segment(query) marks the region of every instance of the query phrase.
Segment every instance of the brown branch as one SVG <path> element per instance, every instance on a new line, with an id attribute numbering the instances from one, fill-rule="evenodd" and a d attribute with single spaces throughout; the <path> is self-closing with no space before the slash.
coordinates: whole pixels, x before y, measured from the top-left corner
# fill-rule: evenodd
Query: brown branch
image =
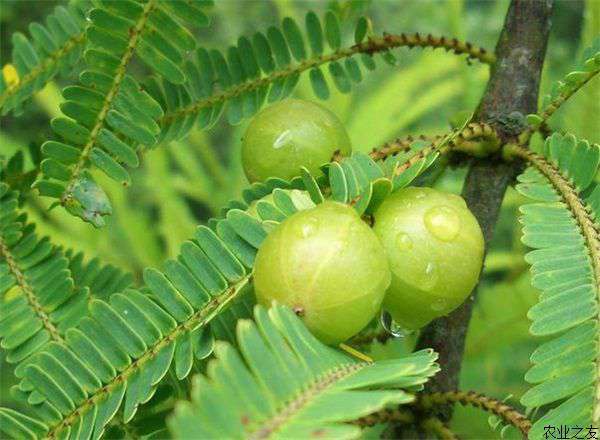
<path id="1" fill-rule="evenodd" d="M 485 156 L 496 150 L 500 145 L 500 140 L 499 135 L 491 125 L 484 123 L 478 122 L 469 124 L 457 134 L 446 144 L 439 148 L 440 152 L 446 152 L 451 150 L 460 151 L 478 157 Z M 415 160 L 419 160 L 437 149 L 439 144 L 448 135 L 442 135 L 428 136 L 424 135 L 414 136 L 409 135 L 403 138 L 399 138 L 371 151 L 369 155 L 374 161 L 382 160 L 400 153 L 410 151 L 412 144 L 417 141 L 425 141 L 430 144 L 418 152 L 422 154 L 416 155 Z M 411 157 L 411 163 L 402 168 L 400 172 L 414 163 Z"/>
<path id="2" fill-rule="evenodd" d="M 441 49 L 460 55 L 465 53 L 469 59 L 474 59 L 487 64 L 492 64 L 496 61 L 494 56 L 483 48 L 475 46 L 468 42 L 462 42 L 455 38 L 437 37 L 431 35 L 409 34 L 385 34 L 381 37 L 372 37 L 351 47 L 339 50 L 330 54 L 310 58 L 283 70 L 277 70 L 266 76 L 242 83 L 215 93 L 208 97 L 201 99 L 186 106 L 165 114 L 159 121 L 161 126 L 173 123 L 176 119 L 185 117 L 191 114 L 196 114 L 201 110 L 219 103 L 228 101 L 249 91 L 258 89 L 274 82 L 328 63 L 348 58 L 360 53 L 372 54 L 382 52 L 401 47 L 411 48 L 415 47 Z"/>
<path id="3" fill-rule="evenodd" d="M 493 414 L 499 417 L 505 422 L 519 429 L 526 439 L 532 424 L 525 415 L 501 401 L 475 392 L 449 391 L 450 392 L 423 394 L 418 395 L 418 405 L 425 409 L 430 409 L 436 406 L 452 403 L 459 403 L 464 406 L 470 406 L 484 410 Z"/>
<path id="4" fill-rule="evenodd" d="M 351 422 L 364 428 L 374 426 L 378 424 L 393 422 L 401 424 L 411 424 L 415 422 L 415 417 L 411 411 L 398 408 L 390 409 L 391 408 L 386 408 Z"/>
<path id="5" fill-rule="evenodd" d="M 503 29 L 496 48 L 497 61 L 494 65 L 489 82 L 474 119 L 492 124 L 504 143 L 518 135 L 514 128 L 503 123 L 512 112 L 527 114 L 536 112 L 539 84 L 549 31 L 552 2 L 544 0 L 512 0 L 508 10 Z M 423 330 L 417 344 L 417 348 L 432 348 L 439 353 L 439 359 L 442 369 L 426 386 L 427 391 L 440 392 L 457 390 L 465 343 L 465 339 L 476 294 L 476 289 L 470 298 L 449 315 L 435 320 Z M 471 166 L 464 185 L 462 195 L 482 227 L 487 251 L 505 192 L 520 168 L 520 163 L 505 164 L 498 157 L 494 156 L 475 161 Z M 440 417 L 444 422 L 452 417 L 452 404 L 440 409 Z"/>

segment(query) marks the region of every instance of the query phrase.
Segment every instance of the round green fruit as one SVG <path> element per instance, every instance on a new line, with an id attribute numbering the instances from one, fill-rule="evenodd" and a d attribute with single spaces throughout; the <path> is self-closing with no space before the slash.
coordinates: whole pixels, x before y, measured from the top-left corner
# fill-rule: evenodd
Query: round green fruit
<path id="1" fill-rule="evenodd" d="M 407 329 L 418 329 L 437 317 L 445 315 L 460 305 L 468 296 L 477 282 L 483 262 L 484 240 L 479 224 L 460 196 L 441 192 L 430 188 L 409 187 L 393 194 L 384 201 L 374 214 L 374 231 L 382 243 L 389 258 L 392 280 L 385 297 L 383 306 L 400 326 Z"/>
<path id="2" fill-rule="evenodd" d="M 379 311 L 386 290 L 390 282 L 389 266 L 383 247 L 371 229 L 362 221 L 352 207 L 335 202 L 327 201 L 313 208 L 298 212 L 283 221 L 264 241 L 258 251 L 254 267 L 254 286 L 258 302 L 269 307 L 274 300 L 291 308 L 300 316 L 313 334 L 328 345 L 345 340 L 359 332 Z"/>
<path id="3" fill-rule="evenodd" d="M 258 113 L 249 124 L 243 137 L 242 152 L 242 161 L 245 173 L 250 182 L 263 181 L 270 177 L 277 177 L 288 180 L 298 175 L 301 166 L 305 167 L 312 173 L 318 173 L 320 166 L 330 161 L 335 152 L 345 155 L 351 154 L 350 140 L 343 124 L 331 111 L 313 102 L 294 99 L 288 99 L 267 107 Z"/>

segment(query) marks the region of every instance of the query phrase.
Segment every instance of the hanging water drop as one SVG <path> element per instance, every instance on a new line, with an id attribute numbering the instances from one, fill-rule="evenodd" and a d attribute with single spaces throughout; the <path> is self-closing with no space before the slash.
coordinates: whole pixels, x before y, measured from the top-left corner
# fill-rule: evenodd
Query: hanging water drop
<path id="1" fill-rule="evenodd" d="M 413 245 L 413 242 L 409 235 L 405 233 L 398 233 L 396 237 L 396 245 L 399 249 L 404 250 L 408 250 L 412 249 Z"/>
<path id="2" fill-rule="evenodd" d="M 308 238 L 316 233 L 318 229 L 318 219 L 314 217 L 310 217 L 306 219 L 306 220 L 300 227 L 300 236 L 305 239 Z"/>
<path id="3" fill-rule="evenodd" d="M 415 331 L 412 330 L 404 329 L 393 320 L 390 314 L 387 311 L 383 310 L 381 311 L 380 320 L 381 324 L 385 331 L 391 335 L 395 338 L 402 338 L 406 337 Z"/>
<path id="4" fill-rule="evenodd" d="M 425 213 L 424 220 L 425 225 L 431 234 L 440 240 L 445 241 L 451 241 L 457 237 L 460 229 L 460 219 L 456 211 L 452 208 L 448 206 L 437 206 L 430 209 Z"/>

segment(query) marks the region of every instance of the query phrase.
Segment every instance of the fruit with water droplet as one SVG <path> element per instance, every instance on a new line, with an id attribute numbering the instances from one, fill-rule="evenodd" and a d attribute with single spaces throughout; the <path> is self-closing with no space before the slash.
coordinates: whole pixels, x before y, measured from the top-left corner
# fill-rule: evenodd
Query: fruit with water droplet
<path id="1" fill-rule="evenodd" d="M 300 167 L 305 166 L 312 174 L 318 174 L 320 166 L 329 162 L 336 151 L 347 156 L 351 151 L 350 140 L 344 126 L 335 114 L 318 104 L 306 100 L 288 99 L 269 106 L 258 113 L 249 124 L 243 137 L 242 150 L 242 162 L 246 176 L 250 182 L 263 181 L 270 177 L 277 177 L 288 180 L 300 174 Z"/>
<path id="2" fill-rule="evenodd" d="M 385 297 L 383 306 L 398 324 L 407 329 L 418 329 L 437 317 L 445 315 L 460 305 L 469 295 L 477 282 L 482 264 L 484 244 L 481 230 L 477 221 L 460 196 L 441 192 L 431 188 L 408 187 L 392 194 L 381 205 L 374 214 L 374 231 L 382 243 L 389 258 L 392 280 Z M 410 242 L 410 247 L 405 244 Z"/>
<path id="3" fill-rule="evenodd" d="M 268 306 L 274 300 L 295 310 L 313 334 L 326 343 L 336 343 L 347 339 L 356 334 L 372 320 L 378 312 L 391 277 L 388 262 L 383 247 L 369 226 L 362 221 L 353 208 L 333 201 L 327 201 L 315 207 L 295 213 L 285 220 L 272 231 L 259 248 L 254 265 L 254 285 L 258 302 Z"/>

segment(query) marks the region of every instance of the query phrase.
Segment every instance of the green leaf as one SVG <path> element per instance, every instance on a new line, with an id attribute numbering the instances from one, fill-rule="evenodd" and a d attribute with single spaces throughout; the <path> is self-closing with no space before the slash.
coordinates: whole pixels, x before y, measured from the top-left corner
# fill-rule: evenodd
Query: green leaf
<path id="1" fill-rule="evenodd" d="M 517 190 L 535 201 L 520 208 L 523 227 L 523 243 L 535 249 L 526 255 L 526 261 L 531 265 L 532 285 L 542 291 L 539 300 L 528 312 L 528 317 L 533 321 L 530 330 L 531 334 L 554 337 L 538 347 L 531 357 L 533 365 L 524 378 L 535 385 L 523 395 L 521 402 L 528 407 L 546 406 L 551 410 L 534 423 L 530 435 L 542 436 L 544 427 L 559 422 L 569 425 L 589 426 L 595 424 L 598 412 L 592 397 L 596 393 L 598 381 L 597 366 L 598 346 L 592 341 L 597 338 L 600 312 L 598 306 L 599 286 L 597 277 L 600 260 L 598 253 L 598 236 L 590 233 L 594 221 L 587 215 L 594 210 L 583 195 L 597 173 L 600 159 L 598 148 L 571 135 L 563 135 L 556 133 L 547 139 L 543 150 L 546 157 L 531 154 L 533 166 L 518 177 Z"/>
<path id="2" fill-rule="evenodd" d="M 338 89 L 342 93 L 349 93 L 351 89 L 351 84 L 349 79 L 345 71 L 341 65 L 337 62 L 329 63 L 329 70 L 332 76 L 334 83 Z"/>
<path id="3" fill-rule="evenodd" d="M 358 19 L 357 24 L 355 29 L 354 38 L 356 44 L 357 44 L 361 43 L 364 39 L 366 37 L 369 26 L 369 22 L 367 18 L 363 16 L 362 16 Z"/>
<path id="4" fill-rule="evenodd" d="M 310 79 L 313 90 L 316 96 L 320 99 L 324 100 L 328 99 L 330 95 L 329 88 L 327 84 L 326 80 L 321 70 L 317 67 L 310 70 Z"/>
<path id="5" fill-rule="evenodd" d="M 332 50 L 337 51 L 341 46 L 341 37 L 340 26 L 339 21 L 335 13 L 331 11 L 327 11 L 325 18 L 325 35 L 328 43 Z"/>
<path id="6" fill-rule="evenodd" d="M 323 33 L 320 21 L 317 15 L 313 11 L 309 11 L 306 15 L 305 20 L 305 24 L 310 45 L 313 56 L 320 56 L 323 52 Z"/>
<path id="7" fill-rule="evenodd" d="M 302 34 L 298 25 L 292 18 L 286 17 L 282 23 L 282 28 L 285 36 L 289 45 L 291 51 L 294 57 L 297 61 L 301 61 L 306 58 L 306 54 Z"/>
<path id="8" fill-rule="evenodd" d="M 237 338 L 240 349 L 239 355 L 229 344 L 218 342 L 215 348 L 218 360 L 212 367 L 210 381 L 202 375 L 195 378 L 191 402 L 180 406 L 168 423 L 175 438 L 206 438 L 218 435 L 233 438 L 247 438 L 267 430 L 283 438 L 305 438 L 318 433 L 329 437 L 342 434 L 357 436 L 360 428 L 343 423 L 362 417 L 387 405 L 410 403 L 415 397 L 402 390 L 421 385 L 438 370 L 435 362 L 437 355 L 429 350 L 418 352 L 403 358 L 372 364 L 357 361 L 317 341 L 306 329 L 300 320 L 289 309 L 276 305 L 268 311 L 257 305 L 254 313 L 255 323 L 244 319 L 238 322 Z"/>
<path id="9" fill-rule="evenodd" d="M 33 40 L 33 45 L 22 33 L 15 33 L 12 37 L 13 48 L 11 65 L 15 68 L 19 81 L 6 87 L 0 75 L 0 110 L 3 115 L 11 111 L 16 111 L 32 96 L 58 75 L 65 75 L 66 71 L 70 71 L 79 60 L 83 45 L 84 37 L 85 18 L 81 10 L 75 6 L 64 7 L 59 5 L 47 18 L 45 26 L 35 22 L 29 25 L 29 31 Z"/>

